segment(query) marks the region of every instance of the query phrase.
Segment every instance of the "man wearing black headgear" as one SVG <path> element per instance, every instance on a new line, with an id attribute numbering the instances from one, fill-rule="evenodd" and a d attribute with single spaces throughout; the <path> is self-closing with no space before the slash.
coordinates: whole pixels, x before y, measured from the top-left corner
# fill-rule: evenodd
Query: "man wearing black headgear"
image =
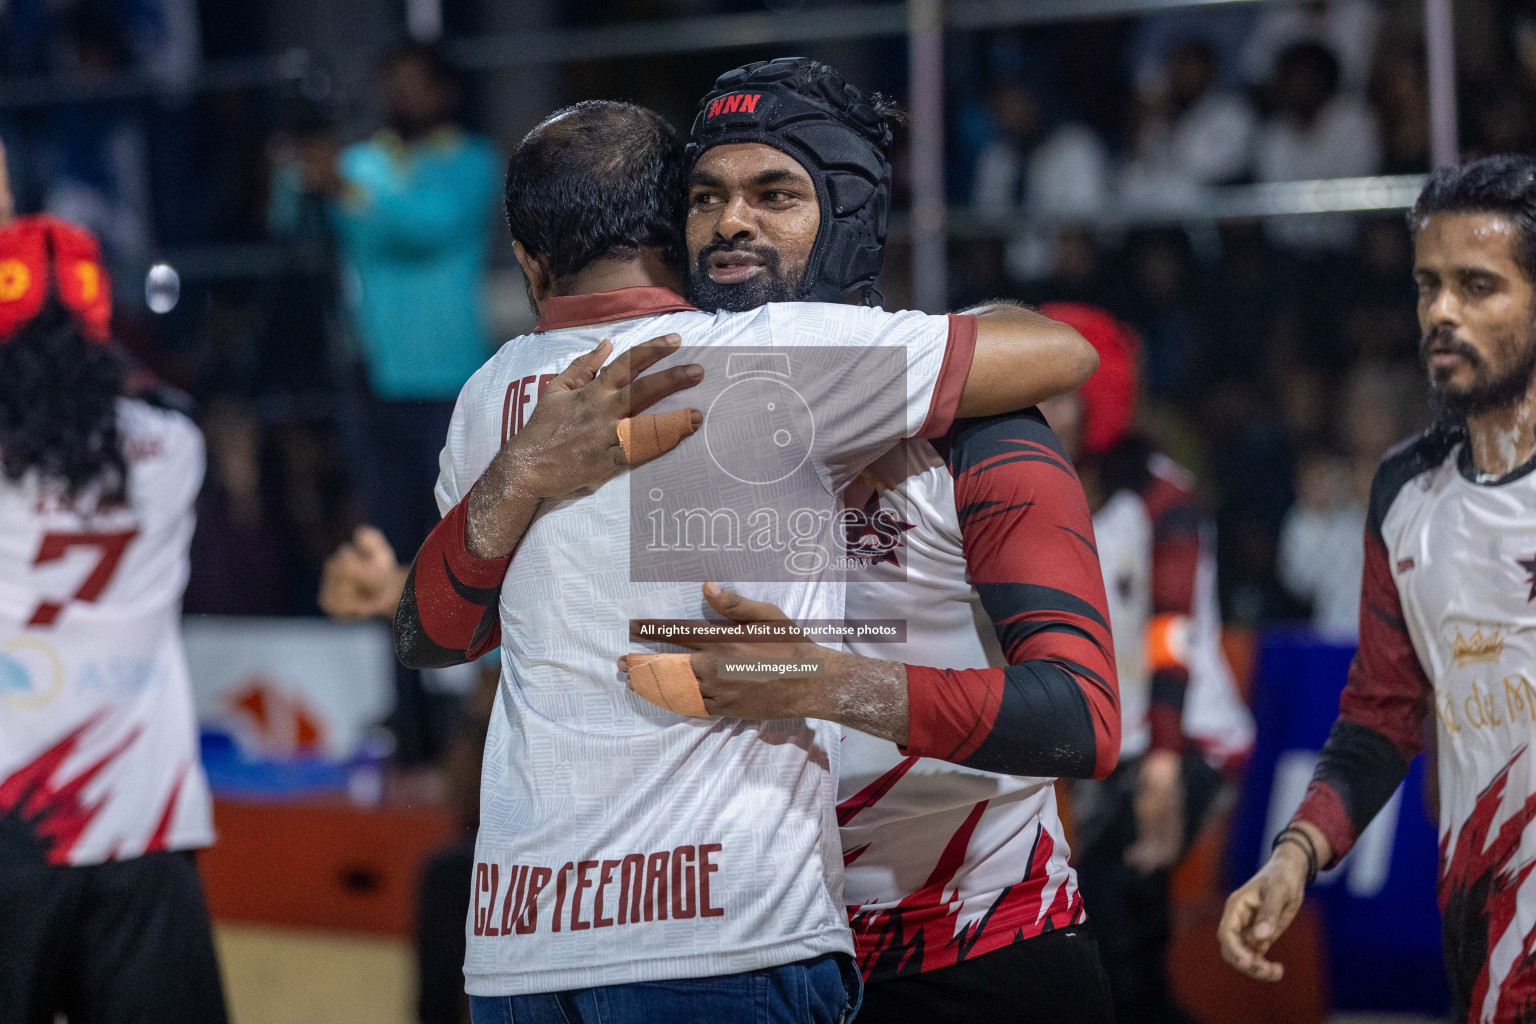
<path id="1" fill-rule="evenodd" d="M 710 714 L 765 719 L 801 714 L 843 724 L 838 814 L 846 871 L 844 891 L 866 994 L 860 1022 L 950 1021 L 1096 1024 L 1114 1019 L 1108 985 L 1077 887 L 1051 784 L 1056 777 L 1103 778 L 1113 768 L 1120 746 L 1120 712 L 1104 590 L 1084 495 L 1060 443 L 1036 410 L 957 422 L 944 438 L 908 441 L 866 469 L 844 495 L 844 508 L 895 519 L 891 538 L 850 531 L 847 619 L 901 618 L 905 642 L 848 642 L 845 655 L 804 643 L 733 648 L 723 643 L 683 641 Z M 689 297 L 702 308 L 745 311 L 767 302 L 804 299 L 875 304 L 891 177 L 886 156 L 896 111 L 879 96 L 867 97 L 823 64 L 793 57 L 745 66 L 720 77 L 693 125 L 688 225 Z M 721 677 L 720 657 L 823 658 L 827 669 L 812 692 L 795 680 L 766 683 Z M 713 609 L 740 623 L 783 619 L 770 604 L 717 591 Z"/>
<path id="2" fill-rule="evenodd" d="M 717 218 L 690 217 L 690 298 L 703 309 L 749 310 L 767 302 L 806 300 L 876 304 L 875 282 L 882 264 L 892 174 L 887 156 L 898 111 L 878 94 L 869 97 L 843 81 L 834 69 L 802 57 L 750 64 L 720 77 L 694 122 L 689 150 L 691 206 L 699 211 L 717 211 Z"/>

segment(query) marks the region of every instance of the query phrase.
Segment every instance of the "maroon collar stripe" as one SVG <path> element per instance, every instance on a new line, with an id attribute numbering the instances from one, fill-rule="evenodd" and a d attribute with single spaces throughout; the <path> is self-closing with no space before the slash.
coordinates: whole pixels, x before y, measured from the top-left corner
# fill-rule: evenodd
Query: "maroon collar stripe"
<path id="1" fill-rule="evenodd" d="M 537 333 L 660 315 L 666 313 L 696 310 L 694 306 L 667 287 L 646 287 L 626 288 L 596 293 L 551 297 L 544 302 L 539 321 L 535 329 Z"/>

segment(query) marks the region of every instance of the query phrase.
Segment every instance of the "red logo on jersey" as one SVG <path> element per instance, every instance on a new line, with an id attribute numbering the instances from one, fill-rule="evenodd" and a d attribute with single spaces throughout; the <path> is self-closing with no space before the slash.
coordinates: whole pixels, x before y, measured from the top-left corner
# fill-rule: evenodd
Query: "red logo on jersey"
<path id="1" fill-rule="evenodd" d="M 1415 568 L 1415 559 L 1412 557 L 1408 557 L 1397 561 L 1396 570 L 1398 574 L 1403 574 Z"/>
<path id="2" fill-rule="evenodd" d="M 707 110 L 706 117 L 712 118 L 721 114 L 738 112 L 753 113 L 762 96 L 761 94 L 732 94 L 717 98 L 711 102 Z"/>
<path id="3" fill-rule="evenodd" d="M 907 531 L 913 529 L 915 525 L 900 520 L 893 510 L 882 508 L 878 489 L 871 480 L 872 493 L 861 511 L 845 510 L 842 522 L 845 533 L 846 550 L 849 557 L 869 566 L 885 562 L 900 566 L 897 551 L 904 543 L 902 535 Z"/>

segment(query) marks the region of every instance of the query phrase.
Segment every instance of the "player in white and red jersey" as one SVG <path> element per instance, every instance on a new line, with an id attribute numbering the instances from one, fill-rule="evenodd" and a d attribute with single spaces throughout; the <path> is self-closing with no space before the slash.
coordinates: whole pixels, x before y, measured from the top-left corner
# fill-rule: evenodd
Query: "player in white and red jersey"
<path id="1" fill-rule="evenodd" d="M 903 643 L 850 642 L 850 651 L 868 658 L 904 663 L 909 705 L 905 743 L 845 728 L 838 804 L 846 869 L 845 894 L 867 988 L 867 1020 L 988 1021 L 1005 1011 L 1016 1021 L 1111 1020 L 1108 991 L 1092 937 L 1081 927 L 1087 916 L 1056 807 L 1055 778 L 1106 777 L 1120 746 L 1116 674 L 1104 595 L 1087 507 L 1065 451 L 1037 411 L 957 424 L 944 440 L 911 443 L 871 465 L 845 496 L 850 507 L 889 517 L 900 533 L 886 551 L 876 546 L 848 587 L 848 619 L 902 619 Z"/>
<path id="2" fill-rule="evenodd" d="M 789 375 L 815 417 L 813 444 L 792 417 L 764 435 L 736 433 L 740 419 L 704 417 L 695 453 L 754 482 L 765 467 L 729 457 L 767 442 L 797 455 L 789 470 L 829 503 L 851 473 L 905 436 L 945 430 L 958 411 L 1009 408 L 1033 394 L 1029 361 L 1016 358 L 1041 340 L 1082 360 L 1083 343 L 1071 330 L 1024 311 L 1000 308 L 976 317 L 931 317 L 848 305 L 778 304 L 742 316 L 701 314 L 672 290 L 682 164 L 675 137 L 656 115 L 622 104 L 583 104 L 550 117 L 523 141 L 508 170 L 509 222 L 541 316 L 541 330 L 506 345 L 465 387 L 445 449 L 438 492 L 446 517 L 416 559 L 397 620 L 397 650 L 418 665 L 461 659 L 500 642 L 504 673 L 487 746 L 466 974 L 476 1019 L 682 1020 L 844 1020 L 855 998 L 837 955 L 852 952 L 841 904 L 832 787 L 839 745 L 831 726 L 798 719 L 762 724 L 688 718 L 655 709 L 624 688 L 614 664 L 628 647 L 627 621 L 660 614 L 696 617 L 703 607 L 696 583 L 636 578 L 636 563 L 654 546 L 629 543 L 649 523 L 639 503 L 662 500 L 615 477 L 573 501 L 569 484 L 592 456 L 619 470 L 634 437 L 604 418 L 635 364 L 621 360 L 586 387 L 548 391 L 537 406 L 541 382 L 584 353 L 628 352 L 656 334 L 682 334 L 696 359 L 771 349 L 762 372 Z M 883 169 L 883 120 L 860 125 L 823 99 L 786 94 L 763 99 L 762 111 L 783 104 Z M 805 582 L 760 582 L 751 588 L 808 618 L 841 617 L 842 585 L 822 567 L 795 570 Z M 576 430 L 545 431 L 544 405 L 599 402 Z M 866 364 L 813 359 L 829 345 L 898 356 L 874 377 Z M 743 370 L 721 357 L 720 397 Z M 809 534 L 795 533 L 795 555 L 817 547 Z M 687 471 L 657 482 L 686 488 Z"/>
<path id="3" fill-rule="evenodd" d="M 1536 287 L 1536 160 L 1501 155 L 1434 172 L 1411 212 L 1422 353 L 1438 411 L 1434 427 L 1387 454 L 1374 480 L 1367 519 L 1360 644 L 1333 728 L 1304 801 L 1262 870 L 1230 898 L 1219 932 L 1226 959 L 1253 977 L 1277 981 L 1283 969 L 1264 955 L 1295 915 L 1308 881 L 1343 856 L 1396 789 L 1423 743 L 1425 721 L 1435 718 L 1439 785 L 1440 903 L 1456 1021 L 1514 1024 L 1536 1018 L 1536 827 L 1536 775 L 1530 743 L 1536 734 L 1536 582 Z"/>
<path id="4" fill-rule="evenodd" d="M 845 597 L 847 620 L 895 620 L 905 634 L 898 642 L 847 641 L 848 655 L 813 643 L 686 641 L 705 706 L 715 714 L 763 719 L 802 715 L 840 722 L 843 728 L 838 814 L 846 869 L 844 894 L 866 992 L 860 1021 L 1106 1021 L 1112 1019 L 1109 993 L 1077 890 L 1055 802 L 1054 777 L 1108 775 L 1121 744 L 1112 648 L 1088 509 L 1070 463 L 1037 411 L 958 422 L 942 439 L 907 441 L 865 468 L 843 495 L 849 557 L 855 560 Z M 779 144 L 748 116 L 722 126 L 713 111 L 754 90 L 757 66 L 722 77 L 696 124 L 689 230 L 690 294 L 711 307 L 751 309 L 790 285 L 816 230 L 782 211 L 782 189 L 811 186 L 787 175 Z M 822 677 L 775 683 L 722 676 L 719 665 L 727 657 L 821 661 Z M 782 609 L 721 591 L 709 600 L 720 615 L 754 625 L 784 620 Z"/>
<path id="5" fill-rule="evenodd" d="M 32 216 L 0 230 L 0 697 L 0 1023 L 29 1024 L 63 1013 L 73 1022 L 221 1022 L 225 1013 L 206 906 L 190 852 L 212 842 L 209 789 L 198 759 L 197 732 L 179 628 L 196 496 L 204 470 L 202 436 L 184 415 L 119 396 L 124 374 L 109 341 L 110 297 L 92 236 L 65 222 Z"/>
<path id="6" fill-rule="evenodd" d="M 1217 602 L 1214 527 L 1195 499 L 1193 477 L 1133 430 L 1139 389 L 1139 339 L 1131 328 L 1100 308 L 1076 303 L 1046 303 L 1041 311 L 1077 328 L 1100 352 L 1100 367 L 1078 393 L 1049 401 L 1043 410 L 1074 459 L 1094 511 L 1094 526 L 1114 636 L 1122 700 L 1122 742 L 1119 767 L 1107 780 L 1077 784 L 1073 792 L 1078 838 L 1075 862 L 1095 923 L 1120 1022 L 1183 1022 L 1189 1019 L 1170 994 L 1164 965 L 1170 935 L 1169 872 L 1190 843 L 1228 772 L 1239 764 L 1251 745 L 1254 728 L 1221 649 L 1221 621 Z"/>

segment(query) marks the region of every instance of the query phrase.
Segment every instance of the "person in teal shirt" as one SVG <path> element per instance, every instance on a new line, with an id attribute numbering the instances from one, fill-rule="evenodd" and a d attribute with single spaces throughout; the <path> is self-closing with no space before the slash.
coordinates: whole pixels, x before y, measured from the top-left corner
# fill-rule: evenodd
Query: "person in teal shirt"
<path id="1" fill-rule="evenodd" d="M 436 48 L 410 42 L 390 52 L 380 64 L 379 81 L 387 125 L 370 138 L 340 150 L 330 134 L 316 131 L 299 140 L 295 160 L 275 170 L 268 217 L 275 234 L 293 234 L 300 228 L 306 197 L 319 200 L 336 241 L 342 306 L 360 351 L 367 385 L 365 398 L 344 434 L 369 521 L 378 526 L 396 550 L 415 551 L 439 518 L 433 497 L 439 453 L 459 389 L 487 358 L 489 339 L 481 292 L 501 179 L 500 159 L 489 141 L 462 130 L 451 117 L 458 98 L 454 72 Z M 433 745 L 417 680 L 403 678 L 396 723 L 403 756 L 430 756 Z"/>
<path id="2" fill-rule="evenodd" d="M 487 336 L 481 292 L 492 222 L 490 212 L 498 190 L 498 160 L 489 142 L 444 123 L 410 141 L 391 128 L 342 152 L 338 170 L 345 186 L 331 208 L 346 276 L 342 282 L 366 356 L 370 385 L 375 395 L 388 401 L 454 399 L 463 383 L 485 361 Z"/>
<path id="3" fill-rule="evenodd" d="M 304 193 L 324 197 L 342 263 L 342 287 L 350 321 L 361 344 L 372 394 L 385 401 L 451 400 L 488 355 L 481 291 L 500 176 L 499 157 L 489 141 L 466 132 L 450 120 L 457 94 L 453 71 L 434 47 L 411 43 L 392 51 L 381 63 L 380 85 L 388 125 L 369 139 L 338 152 L 329 136 L 316 132 L 300 143 L 297 161 L 277 170 L 269 218 L 277 234 L 292 233 Z"/>

